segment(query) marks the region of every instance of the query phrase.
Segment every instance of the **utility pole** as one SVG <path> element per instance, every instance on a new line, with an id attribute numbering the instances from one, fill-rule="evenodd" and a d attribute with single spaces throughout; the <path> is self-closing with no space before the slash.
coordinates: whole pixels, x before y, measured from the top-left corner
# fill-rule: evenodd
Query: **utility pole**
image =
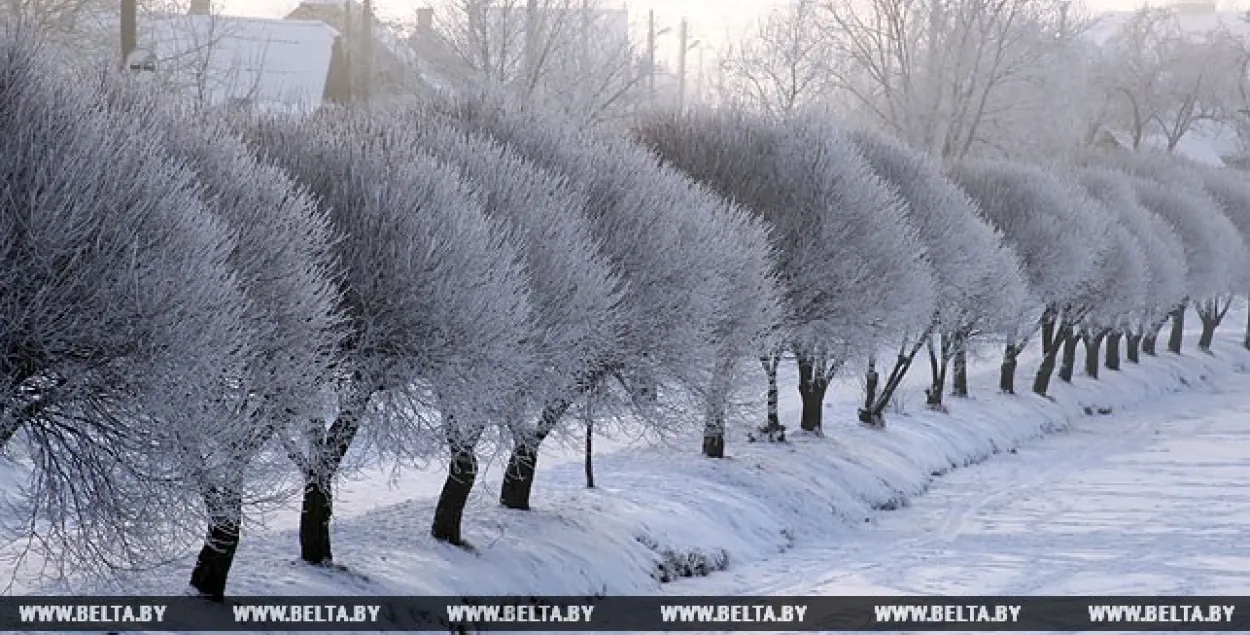
<path id="1" fill-rule="evenodd" d="M 361 56 L 360 64 L 361 68 L 360 73 L 360 99 L 367 102 L 371 98 L 371 94 L 374 66 L 373 43 L 374 45 L 373 26 L 374 15 L 373 11 L 372 0 L 363 0 L 362 23 L 360 28 L 361 36 L 360 52 Z"/>
<path id="2" fill-rule="evenodd" d="M 591 48 L 590 44 L 591 28 L 590 0 L 583 0 L 581 8 L 579 64 L 582 72 L 581 73 L 582 81 L 585 81 L 586 75 L 591 67 L 589 57 Z"/>
<path id="3" fill-rule="evenodd" d="M 685 111 L 686 92 L 688 40 L 688 25 L 687 21 L 684 17 L 680 22 L 679 33 L 678 82 L 678 93 L 677 110 L 680 114 Z"/>
<path id="4" fill-rule="evenodd" d="M 525 75 L 525 91 L 527 95 L 537 84 L 538 64 L 539 56 L 538 52 L 539 44 L 539 11 L 538 0 L 527 0 L 525 22 L 525 63 L 524 67 Z"/>
<path id="5" fill-rule="evenodd" d="M 123 70 L 127 69 L 130 62 L 130 58 L 137 48 L 137 0 L 121 0 L 120 30 L 121 58 L 120 65 Z"/>
<path id="6" fill-rule="evenodd" d="M 344 44 L 344 64 L 347 70 L 346 87 L 347 92 L 346 99 L 349 104 L 356 99 L 357 93 L 358 72 L 356 66 L 356 58 L 354 51 L 356 44 L 356 39 L 353 31 L 350 0 L 346 0 L 343 5 L 344 17 L 344 30 L 341 37 Z"/>
<path id="7" fill-rule="evenodd" d="M 650 102 L 654 105 L 655 93 L 656 53 L 656 34 L 654 10 L 649 10 L 648 17 L 647 52 L 646 57 L 647 67 L 646 72 L 647 74 L 646 79 Z"/>

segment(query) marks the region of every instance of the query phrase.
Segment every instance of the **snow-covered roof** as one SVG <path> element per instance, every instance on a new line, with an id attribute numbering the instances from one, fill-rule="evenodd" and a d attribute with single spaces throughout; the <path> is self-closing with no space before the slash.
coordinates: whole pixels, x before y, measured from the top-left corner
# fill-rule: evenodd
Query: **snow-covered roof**
<path id="1" fill-rule="evenodd" d="M 306 112 L 313 110 L 322 102 L 331 65 L 337 31 L 321 21 L 288 20 L 216 15 L 188 14 L 143 21 L 140 28 L 140 46 L 153 52 L 158 60 L 158 76 L 164 81 L 169 81 L 187 96 L 214 104 L 247 103 L 258 109 L 269 111 Z"/>
<path id="2" fill-rule="evenodd" d="M 1180 141 L 1173 152 L 1202 164 L 1224 168 L 1227 158 L 1239 155 L 1241 148 L 1237 133 L 1231 126 L 1206 122 L 1202 122 L 1189 131 Z"/>

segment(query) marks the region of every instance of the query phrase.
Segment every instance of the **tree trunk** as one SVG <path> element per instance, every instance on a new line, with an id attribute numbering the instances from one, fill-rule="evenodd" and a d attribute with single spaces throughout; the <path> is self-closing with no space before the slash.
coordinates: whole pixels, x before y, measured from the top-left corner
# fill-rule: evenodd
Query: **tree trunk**
<path id="1" fill-rule="evenodd" d="M 529 510 L 532 489 L 536 474 L 536 467 L 540 445 L 564 416 L 570 406 L 570 402 L 563 400 L 556 400 L 545 407 L 539 419 L 538 425 L 533 433 L 517 435 L 501 484 L 500 503 L 506 508 L 520 510 Z"/>
<path id="2" fill-rule="evenodd" d="M 1187 303 L 1182 302 L 1182 304 L 1171 312 L 1171 329 L 1167 344 L 1168 352 L 1179 355 L 1182 351 L 1182 346 L 1184 329 L 1185 315 Z"/>
<path id="3" fill-rule="evenodd" d="M 800 376 L 799 389 L 802 405 L 801 428 L 806 431 L 813 432 L 822 429 L 823 402 L 828 384 L 823 368 L 824 362 L 816 357 L 805 354 L 796 354 Z"/>
<path id="4" fill-rule="evenodd" d="M 1243 340 L 1243 347 L 1250 351 L 1250 310 L 1248 310 L 1247 315 L 1247 323 L 1245 333 Z M 1250 295 L 1247 296 L 1250 298 Z"/>
<path id="5" fill-rule="evenodd" d="M 1121 369 L 1121 357 L 1120 350 L 1123 333 L 1119 330 L 1113 330 L 1108 335 L 1106 339 L 1105 365 L 1108 370 L 1117 371 Z"/>
<path id="6" fill-rule="evenodd" d="M 1130 332 L 1126 337 L 1126 357 L 1129 362 L 1134 363 L 1140 363 L 1140 357 L 1139 353 L 1143 338 L 1142 334 Z"/>
<path id="7" fill-rule="evenodd" d="M 587 416 L 585 430 L 584 469 L 586 486 L 589 490 L 595 488 L 593 461 L 593 442 L 594 432 L 593 419 Z"/>
<path id="8" fill-rule="evenodd" d="M 1101 357 L 1101 347 L 1103 342 L 1106 338 L 1106 331 L 1102 330 L 1098 332 L 1087 332 L 1083 338 L 1085 345 L 1085 375 L 1094 379 L 1098 378 L 1102 360 Z"/>
<path id="9" fill-rule="evenodd" d="M 1218 320 L 1210 319 L 1204 316 L 1201 320 L 1202 324 L 1202 330 L 1198 344 L 1200 350 L 1209 353 L 1212 345 L 1215 331 L 1219 324 Z"/>
<path id="10" fill-rule="evenodd" d="M 931 337 L 927 343 L 931 372 L 931 385 L 926 391 L 926 405 L 936 409 L 942 405 L 945 387 L 947 365 L 944 357 L 934 348 Z"/>
<path id="11" fill-rule="evenodd" d="M 952 388 L 952 396 L 959 397 L 967 397 L 969 393 L 968 385 L 967 366 L 966 348 L 964 338 L 960 337 L 955 344 L 956 348 L 952 362 L 953 369 Z"/>
<path id="12" fill-rule="evenodd" d="M 875 356 L 870 356 L 868 360 L 868 366 L 865 376 L 865 395 L 863 407 L 858 410 L 859 422 L 866 424 L 876 424 L 877 420 L 875 416 L 875 408 L 877 400 L 877 388 L 879 380 L 879 376 L 876 370 Z"/>
<path id="13" fill-rule="evenodd" d="M 1071 383 L 1074 374 L 1076 353 L 1079 342 L 1079 338 L 1075 330 L 1070 326 L 1065 325 L 1060 328 L 1060 338 L 1059 342 L 1062 356 L 1059 367 L 1059 377 L 1063 382 Z"/>
<path id="14" fill-rule="evenodd" d="M 332 517 L 332 479 L 323 479 L 314 474 L 306 474 L 299 532 L 301 559 L 308 563 L 320 565 L 332 562 L 332 555 L 330 525 Z"/>
<path id="15" fill-rule="evenodd" d="M 1041 319 L 1042 359 L 1034 379 L 1033 388 L 1034 393 L 1042 396 L 1046 395 L 1054 372 L 1060 345 L 1057 318 L 1057 310 L 1048 307 Z"/>
<path id="16" fill-rule="evenodd" d="M 1221 307 L 1219 299 L 1207 301 L 1199 305 L 1198 313 L 1201 321 L 1202 329 L 1198 345 L 1200 350 L 1206 353 L 1210 353 L 1215 331 L 1220 325 L 1224 316 L 1224 311 Z"/>
<path id="17" fill-rule="evenodd" d="M 314 441 L 313 448 L 305 474 L 305 490 L 300 522 L 301 559 L 315 565 L 327 564 L 332 561 L 331 539 L 329 526 L 332 518 L 332 484 L 339 468 L 360 427 L 364 410 L 371 394 L 362 388 L 357 381 L 349 390 L 346 400 L 336 419 L 325 434 Z"/>
<path id="18" fill-rule="evenodd" d="M 193 570 L 190 584 L 203 596 L 216 601 L 224 600 L 226 583 L 239 542 L 242 516 L 242 495 L 238 490 L 213 488 L 204 495 L 209 517 L 208 533 Z"/>
<path id="19" fill-rule="evenodd" d="M 767 415 L 765 427 L 761 431 L 770 437 L 784 429 L 779 420 L 779 405 L 778 368 L 781 356 L 779 352 L 771 356 L 762 357 L 761 361 L 766 372 L 767 382 Z"/>
<path id="20" fill-rule="evenodd" d="M 501 486 L 500 503 L 507 508 L 517 510 L 529 510 L 532 488 L 535 478 L 539 447 L 546 434 L 533 434 L 524 439 L 518 439 L 510 455 Z"/>
<path id="21" fill-rule="evenodd" d="M 1018 347 L 1010 343 L 1005 345 L 1004 353 L 1002 362 L 1000 366 L 1000 389 L 1003 393 L 1010 394 L 1014 394 L 1014 382 L 1017 366 L 1017 359 L 1020 351 Z"/>
<path id="22" fill-rule="evenodd" d="M 468 546 L 462 536 L 462 525 L 463 513 L 476 478 L 478 465 L 472 443 L 452 441 L 451 446 L 451 458 L 448 475 L 437 503 L 431 530 L 431 534 L 438 540 L 459 546 Z"/>

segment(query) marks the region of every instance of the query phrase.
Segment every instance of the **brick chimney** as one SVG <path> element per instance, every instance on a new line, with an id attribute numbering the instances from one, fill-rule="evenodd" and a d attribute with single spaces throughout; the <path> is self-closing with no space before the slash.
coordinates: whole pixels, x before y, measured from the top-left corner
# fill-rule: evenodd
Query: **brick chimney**
<path id="1" fill-rule="evenodd" d="M 190 4 L 188 13 L 192 15 L 210 15 L 212 12 L 212 0 L 190 0 Z"/>

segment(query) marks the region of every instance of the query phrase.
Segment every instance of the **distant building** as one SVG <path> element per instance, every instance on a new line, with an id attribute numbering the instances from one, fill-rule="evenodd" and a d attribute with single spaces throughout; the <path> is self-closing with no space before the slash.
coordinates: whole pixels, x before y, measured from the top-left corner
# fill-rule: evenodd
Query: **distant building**
<path id="1" fill-rule="evenodd" d="M 341 35 L 340 46 L 346 78 L 345 88 L 349 98 L 361 98 L 408 91 L 416 84 L 416 54 L 402 35 L 367 10 L 363 3 L 356 0 L 304 0 L 285 17 L 291 21 L 318 21 L 329 26 Z"/>
<path id="2" fill-rule="evenodd" d="M 139 47 L 152 53 L 156 61 L 155 76 L 178 96 L 198 104 L 247 108 L 263 111 L 306 113 L 318 108 L 333 92 L 338 32 L 323 22 L 307 20 L 282 20 L 210 14 L 198 1 L 190 14 L 150 17 L 140 22 Z"/>

